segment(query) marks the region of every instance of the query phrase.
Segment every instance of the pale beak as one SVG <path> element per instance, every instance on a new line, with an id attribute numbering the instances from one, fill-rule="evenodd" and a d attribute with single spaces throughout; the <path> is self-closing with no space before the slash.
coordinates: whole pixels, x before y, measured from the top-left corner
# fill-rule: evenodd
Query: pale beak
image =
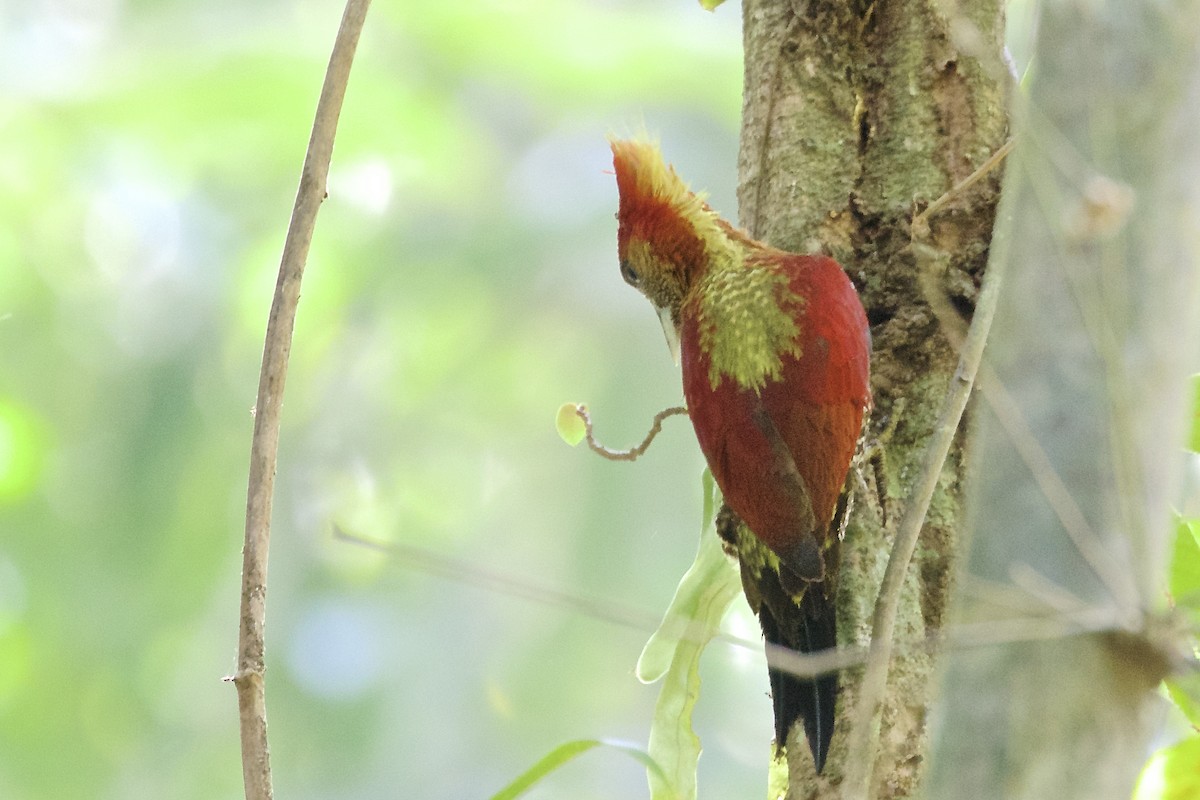
<path id="1" fill-rule="evenodd" d="M 663 329 L 671 356 L 677 367 L 680 363 L 680 344 L 679 335 L 674 322 L 670 308 L 664 307 L 656 307 L 657 312 Z"/>

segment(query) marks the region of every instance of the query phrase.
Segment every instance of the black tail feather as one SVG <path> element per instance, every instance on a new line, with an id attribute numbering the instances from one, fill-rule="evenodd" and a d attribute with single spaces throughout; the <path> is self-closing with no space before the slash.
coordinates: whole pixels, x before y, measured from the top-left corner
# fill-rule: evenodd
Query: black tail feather
<path id="1" fill-rule="evenodd" d="M 775 720 L 777 746 L 781 749 L 785 746 L 788 732 L 799 718 L 803 720 L 806 737 L 813 755 L 816 771 L 822 772 L 832 737 L 838 684 L 838 673 L 829 673 L 813 679 L 799 677 L 786 671 L 769 667 L 769 675 Z M 784 620 L 785 629 L 772 613 L 767 602 L 760 605 L 759 614 L 765 640 L 769 643 L 805 653 L 811 653 L 836 647 L 836 616 L 834 607 L 825 596 L 823 583 L 813 583 L 806 587 L 794 620 Z"/>

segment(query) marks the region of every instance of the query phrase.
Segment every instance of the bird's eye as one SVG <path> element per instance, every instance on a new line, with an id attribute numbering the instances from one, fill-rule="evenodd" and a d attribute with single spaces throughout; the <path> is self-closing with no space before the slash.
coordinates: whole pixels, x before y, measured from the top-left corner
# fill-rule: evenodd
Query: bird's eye
<path id="1" fill-rule="evenodd" d="M 627 260 L 620 263 L 620 268 L 622 276 L 626 282 L 633 286 L 638 286 L 640 277 L 635 269 L 634 269 Z"/>

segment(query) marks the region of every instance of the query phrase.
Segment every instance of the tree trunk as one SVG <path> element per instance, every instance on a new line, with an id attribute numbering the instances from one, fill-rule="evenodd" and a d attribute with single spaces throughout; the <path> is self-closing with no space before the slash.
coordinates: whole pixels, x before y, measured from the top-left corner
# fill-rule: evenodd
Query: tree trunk
<path id="1" fill-rule="evenodd" d="M 962 634 L 948 655 L 929 796 L 1125 800 L 1149 752 L 1149 737 L 1163 710 L 1155 689 L 1187 646 L 1162 618 L 1171 514 L 1182 472 L 1187 375 L 1197 367 L 1197 287 L 1195 211 L 1200 204 L 1200 144 L 1195 137 L 1200 109 L 1200 2 L 1043 2 L 1032 78 L 1016 106 L 1018 146 L 1008 172 L 992 267 L 1006 281 L 989 345 L 973 444 L 971 539 L 966 572 L 955 600 L 955 619 L 1000 641 L 992 647 L 968 647 Z"/>
<path id="2" fill-rule="evenodd" d="M 841 262 L 859 288 L 872 326 L 874 408 L 869 434 L 884 447 L 878 469 L 864 469 L 851 522 L 842 546 L 838 598 L 839 644 L 866 645 L 876 597 L 894 533 L 958 358 L 950 339 L 969 319 L 987 258 L 1000 181 L 998 171 L 955 198 L 914 241 L 912 215 L 966 178 L 1006 142 L 1006 72 L 1002 65 L 1003 6 L 1000 0 L 963 0 L 953 12 L 937 0 L 793 0 L 744 0 L 745 81 L 739 191 L 740 221 L 754 237 L 794 252 L 827 252 Z M 900 648 L 891 666 L 878 738 L 874 791 L 878 798 L 912 797 L 924 772 L 932 660 L 921 648 Z M 921 642 L 942 628 L 961 520 L 963 454 L 960 440 L 944 468 L 907 581 L 896 638 Z M 847 742 L 861 670 L 843 671 L 833 745 L 823 775 L 815 776 L 810 755 L 801 747 L 789 751 L 789 798 L 837 797 L 849 758 Z"/>

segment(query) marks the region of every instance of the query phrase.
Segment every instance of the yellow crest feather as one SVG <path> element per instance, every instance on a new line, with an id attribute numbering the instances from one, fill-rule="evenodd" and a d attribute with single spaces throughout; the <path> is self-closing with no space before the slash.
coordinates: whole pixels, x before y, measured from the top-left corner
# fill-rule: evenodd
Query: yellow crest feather
<path id="1" fill-rule="evenodd" d="M 697 238 L 703 241 L 713 256 L 727 242 L 719 221 L 719 216 L 705 203 L 705 194 L 693 192 L 671 166 L 666 163 L 657 142 L 646 139 L 619 139 L 609 136 L 612 149 L 623 213 L 651 200 L 667 204 L 692 227 Z"/>

